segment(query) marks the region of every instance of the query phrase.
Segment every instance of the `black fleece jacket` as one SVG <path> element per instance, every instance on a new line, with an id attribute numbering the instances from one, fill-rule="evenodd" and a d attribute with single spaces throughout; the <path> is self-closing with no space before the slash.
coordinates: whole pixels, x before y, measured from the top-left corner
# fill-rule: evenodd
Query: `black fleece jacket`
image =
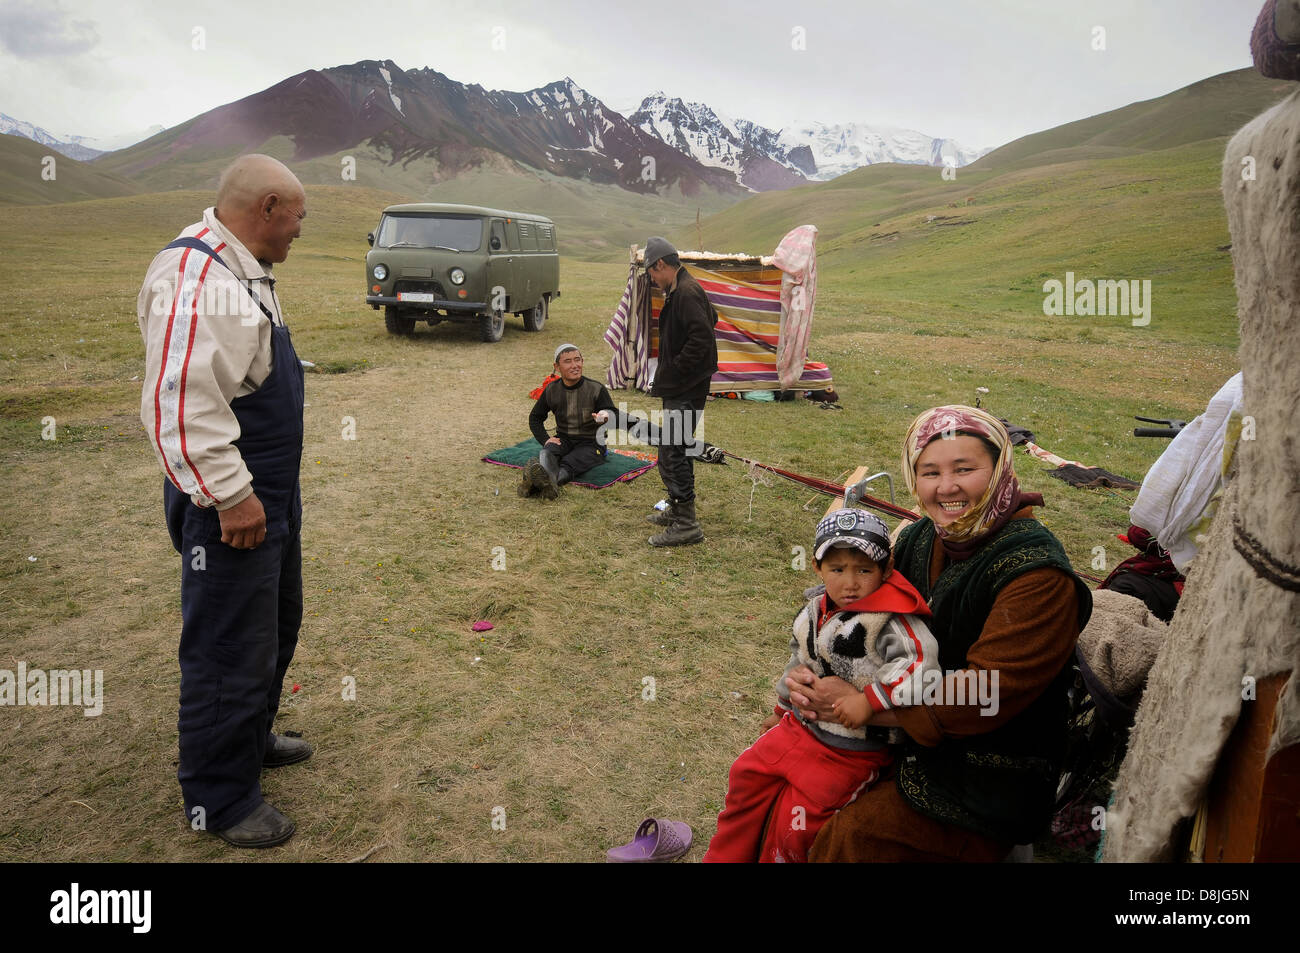
<path id="1" fill-rule="evenodd" d="M 698 282 L 682 266 L 677 273 L 676 288 L 667 295 L 659 317 L 659 358 L 651 395 L 663 398 L 695 398 L 707 396 L 710 379 L 718 368 L 716 341 L 713 332 L 718 316 Z"/>

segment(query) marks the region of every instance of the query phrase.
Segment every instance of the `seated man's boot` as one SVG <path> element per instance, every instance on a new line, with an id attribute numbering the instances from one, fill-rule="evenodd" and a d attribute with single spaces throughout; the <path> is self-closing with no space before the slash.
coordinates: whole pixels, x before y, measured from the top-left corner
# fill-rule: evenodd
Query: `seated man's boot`
<path id="1" fill-rule="evenodd" d="M 542 472 L 538 479 L 538 486 L 544 498 L 551 501 L 559 497 L 559 482 L 560 468 L 554 454 L 544 449 L 539 458 L 539 466 Z"/>
<path id="2" fill-rule="evenodd" d="M 273 768 L 292 764 L 307 760 L 312 756 L 313 750 L 310 744 L 299 738 L 293 738 L 271 733 L 268 739 L 265 751 L 263 763 L 263 768 Z"/>
<path id="3" fill-rule="evenodd" d="M 667 508 L 661 511 L 657 510 L 651 514 L 646 516 L 646 521 L 657 526 L 666 527 L 671 526 L 673 522 L 677 519 L 677 504 L 670 500 Z"/>
<path id="4" fill-rule="evenodd" d="M 275 846 L 288 840 L 296 830 L 292 821 L 268 803 L 264 801 L 238 824 L 226 829 L 213 832 L 216 836 L 236 847 L 261 848 Z"/>
<path id="5" fill-rule="evenodd" d="M 661 547 L 694 544 L 701 542 L 704 538 L 702 530 L 696 518 L 694 500 L 676 504 L 676 512 L 674 522 L 663 532 L 649 538 L 649 542 L 652 546 Z"/>
<path id="6" fill-rule="evenodd" d="M 524 467 L 521 474 L 520 482 L 517 488 L 517 494 L 521 497 L 528 497 L 541 488 L 545 480 L 545 473 L 537 457 L 533 457 Z"/>

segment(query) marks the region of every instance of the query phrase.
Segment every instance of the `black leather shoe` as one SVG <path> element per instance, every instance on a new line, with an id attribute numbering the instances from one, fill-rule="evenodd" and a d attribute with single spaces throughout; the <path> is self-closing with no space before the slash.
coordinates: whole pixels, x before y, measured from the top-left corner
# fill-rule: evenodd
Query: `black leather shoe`
<path id="1" fill-rule="evenodd" d="M 270 768 L 293 764 L 309 759 L 313 753 L 311 745 L 301 739 L 288 737 L 272 733 L 268 739 L 263 762 L 263 768 Z"/>
<path id="2" fill-rule="evenodd" d="M 234 846 L 248 848 L 262 848 L 276 846 L 288 840 L 296 829 L 292 821 L 264 800 L 252 813 L 237 825 L 223 830 L 213 832 L 217 837 Z"/>

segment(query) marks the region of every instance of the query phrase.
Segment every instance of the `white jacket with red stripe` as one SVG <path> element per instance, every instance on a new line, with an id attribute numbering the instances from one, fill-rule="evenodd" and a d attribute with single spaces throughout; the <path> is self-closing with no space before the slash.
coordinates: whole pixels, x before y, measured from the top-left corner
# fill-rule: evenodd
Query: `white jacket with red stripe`
<path id="1" fill-rule="evenodd" d="M 272 369 L 271 322 L 258 305 L 259 300 L 278 325 L 283 323 L 270 266 L 259 263 L 216 217 L 215 208 L 207 208 L 202 221 L 185 229 L 180 236 L 197 238 L 215 251 L 227 267 L 194 249 L 180 248 L 161 251 L 150 265 L 137 302 L 137 315 L 147 354 L 141 399 L 141 420 L 168 479 L 199 506 L 214 506 L 221 511 L 237 504 L 252 493 L 251 476 L 234 444 L 241 432 L 230 401 L 258 390 Z"/>

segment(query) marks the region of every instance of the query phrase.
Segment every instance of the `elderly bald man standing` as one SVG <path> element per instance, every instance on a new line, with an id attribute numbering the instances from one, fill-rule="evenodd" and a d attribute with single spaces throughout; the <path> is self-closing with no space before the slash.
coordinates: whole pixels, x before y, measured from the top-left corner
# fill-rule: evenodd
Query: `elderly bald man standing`
<path id="1" fill-rule="evenodd" d="M 295 649 L 302 613 L 299 474 L 303 440 L 304 377 L 276 296 L 271 265 L 284 261 L 307 213 L 304 187 L 287 167 L 267 155 L 244 155 L 221 175 L 215 205 L 153 259 L 138 299 L 138 319 L 147 354 L 140 415 L 166 477 L 163 488 L 167 527 L 181 560 L 179 778 L 189 824 L 240 847 L 269 847 L 289 839 L 294 823 L 261 798 L 260 770 L 305 760 L 313 753 L 307 742 L 272 734 L 284 676 Z"/>

